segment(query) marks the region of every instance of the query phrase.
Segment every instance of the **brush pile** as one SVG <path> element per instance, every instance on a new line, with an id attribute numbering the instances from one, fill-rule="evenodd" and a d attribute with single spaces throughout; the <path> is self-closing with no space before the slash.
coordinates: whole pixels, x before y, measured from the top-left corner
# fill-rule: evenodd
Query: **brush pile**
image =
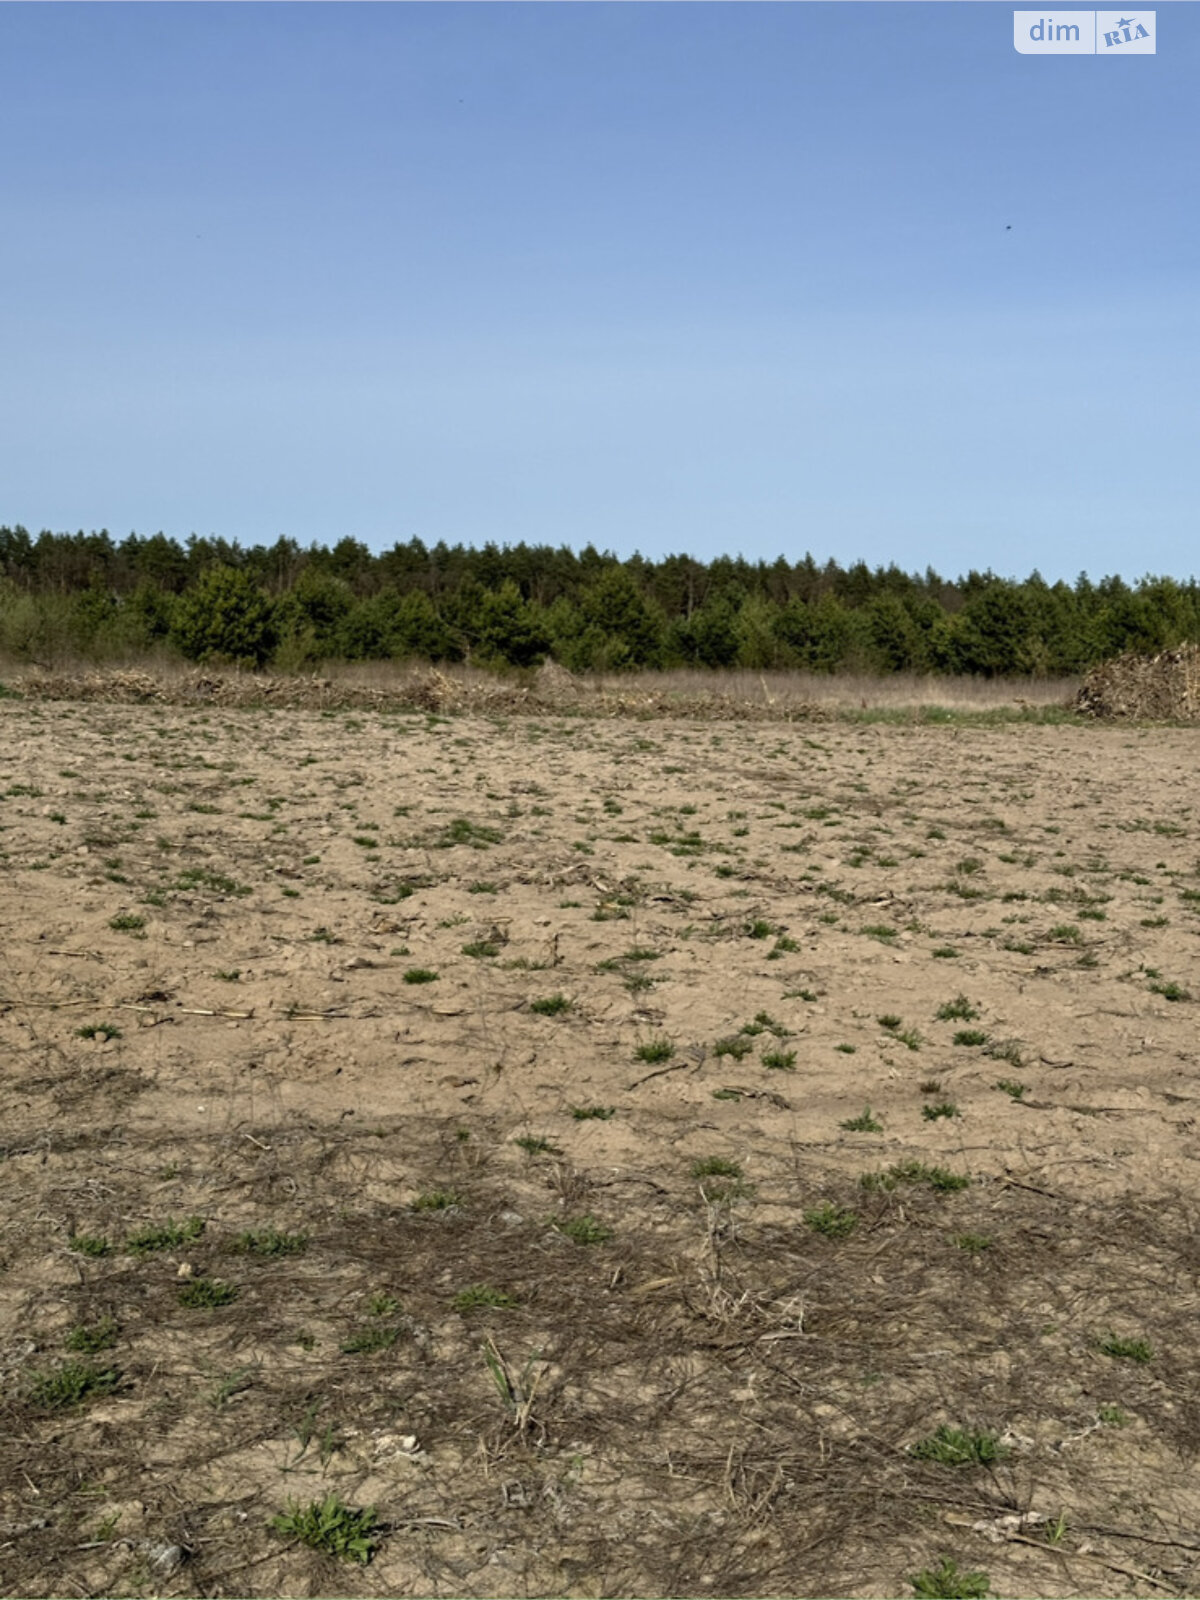
<path id="1" fill-rule="evenodd" d="M 491 715 L 525 714 L 777 722 L 825 720 L 825 711 L 808 701 L 764 693 L 762 701 L 722 692 L 700 693 L 614 689 L 587 683 L 550 660 L 534 671 L 504 678 L 471 668 L 446 673 L 431 667 L 400 670 L 385 687 L 339 677 L 274 675 L 215 668 L 154 672 L 118 669 L 65 672 L 38 670 L 25 673 L 13 683 L 25 697 L 38 700 L 251 708 L 282 708 L 344 711 L 421 709 L 428 712 Z"/>
<path id="2" fill-rule="evenodd" d="M 1183 721 L 1200 721 L 1200 645 L 1186 644 L 1151 656 L 1128 653 L 1096 666 L 1086 677 L 1074 704 L 1079 714 L 1099 719 L 1121 719 Z"/>

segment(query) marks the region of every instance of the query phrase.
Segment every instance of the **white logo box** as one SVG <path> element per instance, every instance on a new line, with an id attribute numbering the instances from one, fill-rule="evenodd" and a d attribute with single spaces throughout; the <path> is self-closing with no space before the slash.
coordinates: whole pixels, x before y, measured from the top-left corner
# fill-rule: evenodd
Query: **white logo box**
<path id="1" fill-rule="evenodd" d="M 1014 48 L 1022 54 L 1095 54 L 1099 55 L 1156 54 L 1156 13 L 1152 11 L 1099 11 L 1045 10 L 1047 11 L 1014 11 Z"/>

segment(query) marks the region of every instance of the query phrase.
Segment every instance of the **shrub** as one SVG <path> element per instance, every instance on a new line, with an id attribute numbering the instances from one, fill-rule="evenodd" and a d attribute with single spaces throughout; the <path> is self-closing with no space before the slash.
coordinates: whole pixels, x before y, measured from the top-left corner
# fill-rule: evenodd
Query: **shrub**
<path id="1" fill-rule="evenodd" d="M 208 568 L 193 587 L 178 600 L 172 617 L 170 638 L 185 657 L 198 662 L 224 660 L 260 669 L 274 650 L 277 638 L 272 603 L 245 572 L 223 564 Z"/>

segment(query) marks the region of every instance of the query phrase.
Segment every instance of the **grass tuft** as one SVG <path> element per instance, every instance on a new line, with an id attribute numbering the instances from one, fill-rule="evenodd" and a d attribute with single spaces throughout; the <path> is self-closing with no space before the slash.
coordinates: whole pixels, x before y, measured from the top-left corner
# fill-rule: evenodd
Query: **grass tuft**
<path id="1" fill-rule="evenodd" d="M 374 1507 L 356 1511 L 346 1506 L 336 1494 L 331 1493 L 324 1501 L 314 1501 L 306 1507 L 293 1502 L 287 1510 L 274 1517 L 269 1524 L 271 1531 L 289 1539 L 297 1539 L 311 1548 L 329 1556 L 363 1565 L 369 1562 L 376 1546 L 375 1533 L 377 1524 Z"/>
<path id="2" fill-rule="evenodd" d="M 168 1249 L 177 1248 L 198 1238 L 205 1230 L 205 1220 L 198 1216 L 194 1216 L 177 1225 L 170 1217 L 164 1225 L 150 1225 L 127 1237 L 124 1247 L 127 1253 L 142 1255 Z"/>
<path id="3" fill-rule="evenodd" d="M 853 1210 L 830 1202 L 825 1202 L 818 1207 L 805 1210 L 803 1214 L 805 1223 L 814 1231 L 831 1238 L 843 1238 L 849 1236 L 857 1226 L 859 1218 Z"/>
<path id="4" fill-rule="evenodd" d="M 947 1466 L 989 1465 L 1003 1459 L 1007 1453 L 994 1431 L 968 1430 L 943 1424 L 930 1436 L 909 1447 L 909 1453 L 917 1459 L 933 1461 Z"/>
<path id="5" fill-rule="evenodd" d="M 952 1559 L 944 1557 L 936 1569 L 927 1568 L 908 1578 L 915 1596 L 920 1600 L 985 1600 L 990 1593 L 989 1579 L 984 1572 L 961 1572 Z"/>
<path id="6" fill-rule="evenodd" d="M 68 1362 L 51 1371 L 35 1373 L 30 1394 L 31 1402 L 41 1410 L 60 1410 L 71 1409 L 99 1396 L 112 1392 L 119 1380 L 119 1373 L 114 1368 L 101 1368 L 89 1362 Z"/>

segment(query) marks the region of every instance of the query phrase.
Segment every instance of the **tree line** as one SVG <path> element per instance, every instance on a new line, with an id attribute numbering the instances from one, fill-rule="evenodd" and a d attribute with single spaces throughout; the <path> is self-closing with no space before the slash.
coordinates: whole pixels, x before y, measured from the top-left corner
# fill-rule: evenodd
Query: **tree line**
<path id="1" fill-rule="evenodd" d="M 973 571 L 954 580 L 857 563 L 719 558 L 706 562 L 681 554 L 656 560 L 542 545 L 427 546 L 415 538 L 376 555 L 354 538 L 304 549 L 291 539 L 249 547 L 214 538 L 129 537 L 117 542 L 108 532 L 38 533 L 0 526 L 0 652 L 22 660 L 116 659 L 160 649 L 194 661 L 225 660 L 292 671 L 331 660 L 404 660 L 530 666 L 550 655 L 574 672 L 684 667 L 1045 676 L 1072 675 L 1125 650 L 1152 651 L 1200 638 L 1200 589 L 1193 578 L 1146 577 L 1131 586 L 1119 577 L 1048 584 L 1036 573 L 1021 581 Z"/>

